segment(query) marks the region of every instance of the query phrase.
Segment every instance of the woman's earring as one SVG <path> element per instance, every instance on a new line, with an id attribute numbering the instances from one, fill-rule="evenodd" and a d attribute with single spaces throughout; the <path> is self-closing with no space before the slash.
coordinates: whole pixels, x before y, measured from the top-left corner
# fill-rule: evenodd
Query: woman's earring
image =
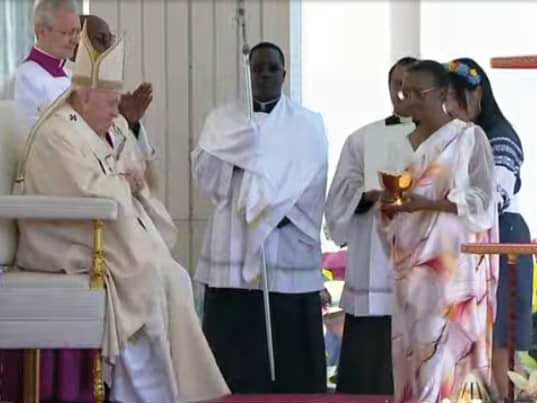
<path id="1" fill-rule="evenodd" d="M 444 101 L 441 106 L 442 107 L 442 111 L 447 115 L 448 113 L 447 106 L 446 108 L 446 104 Z"/>

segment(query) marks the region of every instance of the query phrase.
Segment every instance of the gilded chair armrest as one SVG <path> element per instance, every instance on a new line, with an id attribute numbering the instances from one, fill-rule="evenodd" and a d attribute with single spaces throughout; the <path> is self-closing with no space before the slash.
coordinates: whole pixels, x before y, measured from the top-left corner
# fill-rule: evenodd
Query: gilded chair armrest
<path id="1" fill-rule="evenodd" d="M 84 197 L 66 197 L 31 195 L 5 195 L 0 197 L 0 219 L 24 219 L 47 220 L 51 219 L 74 220 L 116 220 L 118 213 L 118 209 L 117 202 L 111 199 Z"/>

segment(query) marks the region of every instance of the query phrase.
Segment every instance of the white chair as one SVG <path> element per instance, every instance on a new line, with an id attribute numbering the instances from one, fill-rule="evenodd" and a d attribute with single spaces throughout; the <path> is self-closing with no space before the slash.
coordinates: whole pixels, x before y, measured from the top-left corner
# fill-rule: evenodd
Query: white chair
<path id="1" fill-rule="evenodd" d="M 104 257 L 102 252 L 103 230 L 106 220 L 115 220 L 117 216 L 117 204 L 109 199 L 30 196 L 11 196 L 12 182 L 16 167 L 17 146 L 14 104 L 10 101 L 0 101 L 0 334 L 0 349 L 25 349 L 24 372 L 24 403 L 39 403 L 39 350 L 68 348 L 100 350 L 103 336 L 106 302 L 104 283 Z M 22 271 L 14 266 L 17 239 L 15 219 L 48 220 L 54 219 L 71 220 L 93 220 L 95 224 L 95 242 L 92 274 L 84 275 L 73 275 Z M 104 391 L 101 356 L 97 354 L 94 369 L 94 398 L 97 403 L 104 401 Z"/>

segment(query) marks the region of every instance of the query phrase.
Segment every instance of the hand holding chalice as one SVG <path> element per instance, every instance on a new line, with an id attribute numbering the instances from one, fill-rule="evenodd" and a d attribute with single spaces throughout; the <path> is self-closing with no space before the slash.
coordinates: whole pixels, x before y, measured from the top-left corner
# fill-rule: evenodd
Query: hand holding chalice
<path id="1" fill-rule="evenodd" d="M 386 193 L 384 203 L 399 206 L 403 205 L 404 199 L 404 193 L 410 189 L 414 182 L 414 177 L 408 171 L 404 171 L 397 173 L 383 171 L 379 171 L 380 182 Z"/>

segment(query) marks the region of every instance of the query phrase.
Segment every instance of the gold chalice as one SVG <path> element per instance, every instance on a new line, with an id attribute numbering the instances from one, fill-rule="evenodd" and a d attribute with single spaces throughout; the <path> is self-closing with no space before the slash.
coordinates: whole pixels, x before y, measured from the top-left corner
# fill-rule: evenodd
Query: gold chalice
<path id="1" fill-rule="evenodd" d="M 380 181 L 384 189 L 389 195 L 389 199 L 384 201 L 388 203 L 399 206 L 403 204 L 404 198 L 404 192 L 408 191 L 412 186 L 414 182 L 414 178 L 411 173 L 405 171 L 398 173 L 389 172 L 383 171 L 379 171 Z"/>

